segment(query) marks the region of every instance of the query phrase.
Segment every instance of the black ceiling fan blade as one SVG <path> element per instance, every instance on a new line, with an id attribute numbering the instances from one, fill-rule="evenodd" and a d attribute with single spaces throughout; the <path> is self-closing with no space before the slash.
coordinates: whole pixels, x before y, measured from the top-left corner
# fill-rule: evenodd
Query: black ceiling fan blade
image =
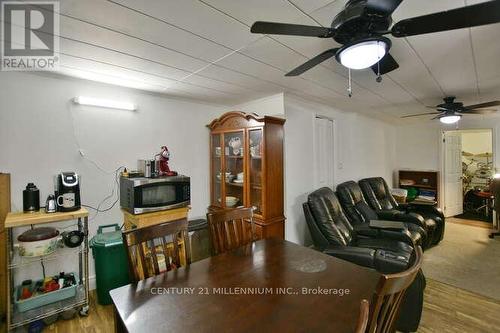
<path id="1" fill-rule="evenodd" d="M 334 56 L 338 50 L 338 48 L 334 48 L 326 51 L 312 58 L 303 64 L 294 69 L 286 74 L 285 76 L 297 76 L 312 68 L 317 65 L 330 58 Z"/>
<path id="2" fill-rule="evenodd" d="M 406 19 L 399 22 L 394 25 L 391 32 L 394 37 L 403 37 L 430 33 L 484 25 L 500 22 L 500 0 L 494 0 L 464 7 L 417 17 Z"/>
<path id="3" fill-rule="evenodd" d="M 387 53 L 378 63 L 370 67 L 377 76 L 379 73 L 379 65 L 380 67 L 380 75 L 382 75 L 392 71 L 400 67 L 399 66 L 399 65 L 393 57 L 388 53 Z"/>
<path id="4" fill-rule="evenodd" d="M 309 36 L 312 37 L 320 37 L 324 38 L 333 36 L 334 30 L 330 28 L 316 26 L 312 26 L 292 24 L 271 22 L 257 21 L 252 25 L 251 30 L 252 33 L 272 34 L 283 35 Z"/>
<path id="5" fill-rule="evenodd" d="M 491 107 L 496 106 L 500 106 L 500 101 L 490 101 L 492 102 L 488 102 L 477 104 L 472 105 L 464 106 L 464 108 L 469 109 L 477 109 Z"/>
<path id="6" fill-rule="evenodd" d="M 495 109 L 472 109 L 468 110 L 460 111 L 460 113 L 465 114 L 478 114 L 482 115 L 491 114 L 497 112 L 497 110 Z"/>
<path id="7" fill-rule="evenodd" d="M 441 112 L 432 112 L 428 113 L 424 113 L 418 114 L 406 115 L 399 118 L 407 118 L 420 116 L 429 115 L 437 114 L 441 114 Z"/>
<path id="8" fill-rule="evenodd" d="M 385 15 L 391 15 L 396 9 L 400 4 L 403 0 L 368 0 L 366 5 L 368 9 L 375 12 L 384 14 Z"/>

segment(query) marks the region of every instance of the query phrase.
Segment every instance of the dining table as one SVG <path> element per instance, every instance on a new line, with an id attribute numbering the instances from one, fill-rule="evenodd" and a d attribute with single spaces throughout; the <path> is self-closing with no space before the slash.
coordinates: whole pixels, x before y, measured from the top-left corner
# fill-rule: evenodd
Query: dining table
<path id="1" fill-rule="evenodd" d="M 169 271 L 110 291 L 114 306 L 116 332 L 123 332 L 277 332 L 354 332 L 360 312 L 360 304 L 363 298 L 371 302 L 381 275 L 374 270 L 335 258 L 310 248 L 277 238 L 260 240 L 231 251 L 195 262 L 188 266 Z"/>

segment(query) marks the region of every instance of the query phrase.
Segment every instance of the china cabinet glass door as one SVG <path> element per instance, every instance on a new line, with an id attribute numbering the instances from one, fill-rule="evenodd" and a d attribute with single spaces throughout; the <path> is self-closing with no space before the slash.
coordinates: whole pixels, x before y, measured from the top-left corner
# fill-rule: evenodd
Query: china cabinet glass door
<path id="1" fill-rule="evenodd" d="M 254 208 L 254 213 L 262 216 L 262 175 L 263 133 L 262 128 L 249 130 L 249 169 L 250 179 L 249 183 L 250 189 L 250 199 L 249 197 L 250 207 Z"/>
<path id="2" fill-rule="evenodd" d="M 222 191 L 222 185 L 220 180 L 220 176 L 222 171 L 222 147 L 221 143 L 222 139 L 220 134 L 213 134 L 212 137 L 211 151 L 212 167 L 212 192 L 212 205 L 222 207 L 221 203 Z"/>
<path id="3" fill-rule="evenodd" d="M 225 200 L 224 205 L 228 208 L 243 206 L 245 197 L 244 193 L 245 177 L 244 171 L 245 169 L 244 159 L 245 153 L 245 140 L 244 131 L 239 131 L 235 132 L 228 132 L 224 133 L 224 159 L 225 183 L 224 182 L 225 189 Z"/>

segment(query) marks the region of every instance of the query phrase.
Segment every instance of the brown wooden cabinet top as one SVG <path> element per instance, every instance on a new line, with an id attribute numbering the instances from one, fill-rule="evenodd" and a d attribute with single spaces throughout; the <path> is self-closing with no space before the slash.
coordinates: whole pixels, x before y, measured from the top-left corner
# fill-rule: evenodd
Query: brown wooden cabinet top
<path id="1" fill-rule="evenodd" d="M 225 113 L 218 118 L 214 120 L 206 126 L 212 130 L 217 129 L 243 128 L 261 126 L 265 123 L 274 123 L 283 125 L 286 120 L 282 118 L 270 116 L 260 116 L 254 113 L 246 113 L 239 111 L 233 111 Z"/>
<path id="2" fill-rule="evenodd" d="M 113 290 L 110 293 L 120 318 L 130 333 L 167 331 L 188 332 L 256 332 L 288 332 L 292 331 L 315 332 L 353 332 L 359 315 L 359 304 L 362 299 L 371 300 L 380 276 L 377 272 L 280 239 L 273 238 L 259 241 L 230 252 L 196 262 L 187 268 L 182 268 Z M 342 296 L 331 294 L 341 289 L 350 291 Z M 319 289 L 330 294 L 316 294 Z"/>

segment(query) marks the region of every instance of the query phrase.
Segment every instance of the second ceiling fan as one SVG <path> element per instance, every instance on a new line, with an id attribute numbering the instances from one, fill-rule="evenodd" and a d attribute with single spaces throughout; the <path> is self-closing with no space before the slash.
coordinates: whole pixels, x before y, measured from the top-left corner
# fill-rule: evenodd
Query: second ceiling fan
<path id="1" fill-rule="evenodd" d="M 406 118 L 423 116 L 428 115 L 436 115 L 431 120 L 438 119 L 445 124 L 452 124 L 457 122 L 461 119 L 463 115 L 481 115 L 495 113 L 498 109 L 492 107 L 500 106 L 500 101 L 493 101 L 477 104 L 464 106 L 462 102 L 456 102 L 454 96 L 450 96 L 443 99 L 444 102 L 434 107 L 429 107 L 437 110 L 433 112 L 416 114 L 403 116 L 400 118 Z"/>
<path id="2" fill-rule="evenodd" d="M 398 68 L 398 63 L 390 54 L 391 40 L 383 35 L 390 34 L 394 37 L 404 37 L 457 29 L 478 26 L 500 22 L 500 0 L 490 1 L 446 11 L 405 19 L 393 25 L 391 15 L 403 0 L 348 0 L 345 9 L 335 16 L 330 27 L 323 27 L 259 21 L 254 23 L 251 28 L 251 33 L 303 36 L 325 38 L 332 38 L 343 47 L 330 49 L 314 57 L 286 74 L 286 76 L 297 76 L 332 57 L 349 69 L 358 69 L 371 68 L 378 76 L 377 80 L 380 81 L 380 76 Z"/>

